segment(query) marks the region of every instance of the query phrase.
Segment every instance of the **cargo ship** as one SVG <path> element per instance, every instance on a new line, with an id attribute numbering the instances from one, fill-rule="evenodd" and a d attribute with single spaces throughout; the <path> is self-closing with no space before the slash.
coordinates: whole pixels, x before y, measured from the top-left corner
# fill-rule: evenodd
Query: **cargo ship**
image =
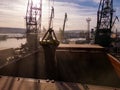
<path id="1" fill-rule="evenodd" d="M 101 28 L 101 23 L 99 21 L 99 18 L 100 18 L 101 21 L 103 18 L 99 17 L 101 15 L 100 11 L 98 11 L 98 22 L 95 39 L 95 44 L 62 44 L 58 41 L 54 32 L 54 30 L 51 26 L 53 16 L 54 8 L 52 7 L 49 25 L 48 31 L 46 32 L 41 41 L 39 41 L 39 33 L 38 28 L 41 24 L 42 23 L 37 23 L 37 14 L 40 16 L 42 15 L 38 12 L 41 12 L 41 7 L 38 8 L 32 7 L 33 3 L 31 4 L 29 0 L 28 5 L 28 9 L 26 15 L 26 25 L 27 31 L 26 33 L 27 43 L 20 48 L 16 49 L 9 50 L 11 53 L 3 55 L 4 56 L 8 55 L 10 58 L 7 59 L 8 61 L 4 63 L 0 66 L 0 89 L 3 90 L 29 90 L 27 89 L 34 90 L 120 90 L 120 61 L 114 57 L 109 53 L 109 51 L 111 40 L 110 36 L 111 30 L 111 23 L 109 29 L 107 28 L 102 24 L 104 28 Z M 101 0 L 100 3 L 99 9 L 105 11 L 103 14 L 108 14 L 111 8 L 107 6 L 113 5 L 112 4 L 112 0 Z M 102 5 L 106 4 L 107 8 L 106 8 Z M 36 16 L 32 18 L 32 14 Z M 3 54 L 4 50 L 0 52 Z M 101 5 L 103 9 L 100 9 Z M 88 43 L 89 41 L 89 36 L 88 38 Z M 1 57 L 3 56 L 0 53 Z M 36 15 L 36 11 L 37 9 L 37 13 Z M 41 17 L 38 19 L 40 20 Z M 64 35 L 63 38 L 61 39 L 64 39 Z M 30 12 L 33 11 L 33 13 Z M 33 10 L 28 10 L 31 9 Z M 105 21 L 105 16 L 104 19 Z"/>

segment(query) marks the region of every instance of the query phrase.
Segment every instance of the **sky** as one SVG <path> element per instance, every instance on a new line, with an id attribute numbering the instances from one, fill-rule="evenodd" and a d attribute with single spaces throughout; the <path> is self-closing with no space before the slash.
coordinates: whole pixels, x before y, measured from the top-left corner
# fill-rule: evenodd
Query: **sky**
<path id="1" fill-rule="evenodd" d="M 90 28 L 95 28 L 96 26 L 96 24 L 97 12 L 100 0 L 43 0 L 43 6 L 42 11 L 43 9 L 42 16 L 42 27 L 48 28 L 48 26 L 50 14 L 51 7 L 53 6 L 55 11 L 55 16 L 53 20 L 53 26 L 54 30 L 58 30 L 63 27 L 64 15 L 66 12 L 68 16 L 68 20 L 67 20 L 65 29 L 68 30 L 87 30 L 87 23 L 86 19 L 89 18 L 91 19 L 90 24 Z M 29 0 L 0 0 L 0 27 L 10 27 L 21 28 L 25 28 L 25 13 L 26 15 L 27 1 Z M 114 4 L 114 8 L 116 11 L 115 15 L 117 15 L 120 19 L 120 0 L 113 0 Z M 116 28 L 119 30 L 120 30 L 120 22 L 116 22 L 115 27 Z M 50 3 L 47 1 L 51 1 Z"/>

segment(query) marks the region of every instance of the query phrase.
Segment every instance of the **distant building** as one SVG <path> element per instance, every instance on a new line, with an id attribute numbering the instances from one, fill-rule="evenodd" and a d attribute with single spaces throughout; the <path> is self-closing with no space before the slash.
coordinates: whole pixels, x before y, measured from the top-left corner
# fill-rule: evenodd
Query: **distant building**
<path id="1" fill-rule="evenodd" d="M 73 42 L 76 43 L 77 41 L 78 45 L 80 43 L 84 43 L 85 42 L 86 44 L 86 39 L 88 34 L 87 30 L 68 30 L 64 32 L 64 40 L 61 41 L 61 36 L 62 38 L 61 34 L 62 36 L 61 31 L 57 32 L 55 32 L 58 39 L 61 43 L 69 43 Z"/>
<path id="2" fill-rule="evenodd" d="M 85 30 L 68 30 L 70 31 L 65 31 L 64 35 L 66 39 L 75 38 L 86 38 L 87 34 L 87 31 Z"/>

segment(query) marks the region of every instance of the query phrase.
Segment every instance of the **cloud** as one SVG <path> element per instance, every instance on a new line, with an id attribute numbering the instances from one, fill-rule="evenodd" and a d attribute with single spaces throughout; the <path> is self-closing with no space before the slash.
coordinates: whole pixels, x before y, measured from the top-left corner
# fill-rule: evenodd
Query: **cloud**
<path id="1" fill-rule="evenodd" d="M 96 13 L 96 12 L 95 8 L 94 8 L 90 6 L 85 5 L 83 4 L 87 1 L 91 1 L 89 0 L 55 0 L 54 6 L 55 8 L 55 14 L 54 25 L 56 29 L 59 29 L 60 26 L 61 28 L 63 24 L 64 14 L 66 11 L 68 14 L 67 30 L 68 29 L 80 29 L 84 28 L 82 24 L 86 24 L 86 19 L 88 16 L 95 15 Z M 24 18 L 26 10 L 27 2 L 27 0 L 2 0 L 0 3 L 0 10 L 2 19 L 0 19 L 0 21 L 5 22 L 12 21 L 14 24 L 14 22 L 18 23 L 18 27 L 24 27 L 23 23 L 20 24 L 19 21 L 24 22 Z M 48 16 L 50 11 L 46 10 L 44 10 L 43 15 L 43 20 L 42 22 L 43 26 L 45 25 L 47 27 L 49 20 Z M 12 24 L 11 27 L 13 24 L 11 23 L 8 25 Z M 16 23 L 15 25 L 17 26 Z M 46 5 L 48 5 L 47 3 Z M 81 28 L 80 26 L 81 24 Z"/>
<path id="2" fill-rule="evenodd" d="M 86 18 L 90 17 L 91 18 L 93 19 L 96 18 L 96 8 L 95 8 L 88 6 L 81 5 L 77 3 L 70 3 L 65 1 L 64 3 L 62 2 L 56 2 L 54 3 L 55 11 L 54 27 L 54 28 L 59 29 L 59 27 L 62 27 L 64 18 L 65 11 L 68 15 L 68 20 L 66 26 L 67 24 L 66 29 L 72 30 L 70 29 L 87 29 L 83 26 L 86 24 Z M 91 26 L 95 27 L 94 25 Z"/>
<path id="3" fill-rule="evenodd" d="M 100 3 L 100 0 L 91 0 L 95 3 Z"/>
<path id="4" fill-rule="evenodd" d="M 24 27 L 24 22 L 23 24 L 26 8 L 25 10 L 26 6 L 25 7 L 26 3 L 24 3 L 28 0 L 1 0 L 0 5 L 0 14 L 1 12 L 0 17 L 0 26 L 3 27 L 3 26 L 10 27 Z"/>
<path id="5" fill-rule="evenodd" d="M 86 27 L 85 27 L 87 23 L 86 20 L 86 18 L 90 17 L 92 19 L 91 22 L 91 27 L 95 27 L 96 25 L 96 20 L 98 7 L 100 0 L 54 0 L 55 16 L 54 21 L 54 27 L 57 31 L 61 26 L 62 28 L 64 17 L 65 12 L 67 12 L 68 16 L 68 20 L 66 24 L 66 29 L 86 29 Z M 26 27 L 24 25 L 25 22 L 24 17 L 26 12 L 27 2 L 29 0 L 1 0 L 0 5 L 0 23 L 1 27 L 3 24 L 4 23 L 7 27 L 7 22 L 8 24 L 8 26 Z M 42 25 L 48 27 L 49 18 L 50 16 L 50 12 L 49 8 L 48 3 L 49 0 L 43 0 L 43 9 L 42 21 Z M 115 0 L 116 10 L 116 14 L 120 16 L 119 11 L 120 11 L 120 2 L 119 0 Z M 13 23 L 9 23 L 10 20 Z M 117 3 L 118 1 L 119 3 Z M 52 3 L 51 4 L 52 6 Z"/>

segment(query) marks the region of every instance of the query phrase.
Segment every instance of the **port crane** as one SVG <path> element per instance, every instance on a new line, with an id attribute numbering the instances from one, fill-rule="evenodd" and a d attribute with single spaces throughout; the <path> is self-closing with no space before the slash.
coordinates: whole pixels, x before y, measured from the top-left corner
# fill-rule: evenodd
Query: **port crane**
<path id="1" fill-rule="evenodd" d="M 62 36 L 62 40 L 66 39 L 65 38 L 64 35 L 66 22 L 68 20 L 67 15 L 67 13 L 65 13 L 64 21 L 63 26 Z"/>
<path id="2" fill-rule="evenodd" d="M 63 43 L 65 39 L 64 32 L 65 34 L 65 29 L 66 23 L 68 19 L 67 17 L 67 13 L 65 13 L 64 18 L 62 30 L 60 27 L 60 41 Z"/>
<path id="3" fill-rule="evenodd" d="M 41 24 L 42 10 L 42 0 L 28 0 L 27 8 L 25 20 L 26 20 L 26 30 L 27 44 L 30 49 L 37 49 L 39 45 L 39 37 L 40 39 L 39 34 L 41 30 Z"/>
<path id="4" fill-rule="evenodd" d="M 100 0 L 100 2 L 97 14 L 97 25 L 95 35 L 95 44 L 98 44 L 104 47 L 110 47 L 110 45 L 112 41 L 111 39 L 112 29 L 114 25 L 116 20 L 118 19 L 116 15 L 115 19 L 114 16 L 115 10 L 113 8 L 113 0 Z"/>

